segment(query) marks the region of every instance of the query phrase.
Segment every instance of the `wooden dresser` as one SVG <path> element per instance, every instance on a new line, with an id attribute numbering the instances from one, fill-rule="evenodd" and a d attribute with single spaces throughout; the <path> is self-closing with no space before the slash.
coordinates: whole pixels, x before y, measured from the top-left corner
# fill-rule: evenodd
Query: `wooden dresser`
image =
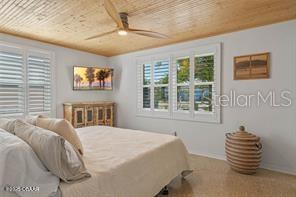
<path id="1" fill-rule="evenodd" d="M 88 126 L 99 125 L 114 126 L 114 115 L 115 103 L 113 102 L 104 102 L 100 101 L 102 102 L 68 102 L 63 104 L 64 108 L 64 118 L 70 122 L 76 128 Z"/>

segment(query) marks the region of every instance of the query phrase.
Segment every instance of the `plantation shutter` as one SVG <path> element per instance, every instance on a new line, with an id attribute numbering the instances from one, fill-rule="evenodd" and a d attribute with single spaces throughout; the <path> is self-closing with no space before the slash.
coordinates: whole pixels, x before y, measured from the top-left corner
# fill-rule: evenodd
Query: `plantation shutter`
<path id="1" fill-rule="evenodd" d="M 140 63 L 138 66 L 137 64 L 137 108 L 139 112 L 142 110 L 143 106 L 143 67 Z"/>
<path id="2" fill-rule="evenodd" d="M 28 69 L 28 112 L 30 115 L 45 114 L 51 114 L 51 96 L 52 98 L 51 91 L 51 66 L 50 57 L 42 54 L 29 54 L 27 59 Z"/>
<path id="3" fill-rule="evenodd" d="M 173 74 L 171 75 L 172 79 L 172 100 L 173 98 L 172 107 L 173 111 L 177 111 L 177 98 L 178 100 L 177 95 L 177 63 L 176 65 L 177 58 L 174 57 L 172 64 L 173 65 L 172 68 L 172 72 Z"/>
<path id="4" fill-rule="evenodd" d="M 23 116 L 25 112 L 25 93 L 24 82 L 25 78 L 24 73 L 24 65 L 23 56 L 21 52 L 22 51 L 7 49 L 0 45 L 0 116 Z"/>

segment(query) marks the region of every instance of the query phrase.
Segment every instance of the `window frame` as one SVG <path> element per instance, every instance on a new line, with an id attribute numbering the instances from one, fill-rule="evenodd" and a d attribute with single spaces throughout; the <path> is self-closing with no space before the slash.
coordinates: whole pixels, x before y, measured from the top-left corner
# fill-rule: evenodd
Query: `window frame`
<path id="1" fill-rule="evenodd" d="M 0 115 L 0 117 L 6 117 L 23 118 L 27 116 L 30 116 L 29 111 L 29 99 L 28 101 L 29 95 L 29 90 L 28 69 L 28 61 L 29 55 L 34 55 L 38 54 L 39 55 L 48 57 L 50 60 L 50 69 L 51 77 L 50 75 L 51 83 L 51 91 L 50 89 L 51 95 L 51 108 L 50 113 L 40 113 L 40 115 L 43 115 L 52 117 L 56 117 L 56 86 L 55 59 L 55 54 L 53 51 L 36 47 L 27 45 L 18 44 L 10 42 L 7 42 L 0 40 L 0 48 L 4 47 L 3 51 L 18 52 L 22 54 L 23 59 L 24 79 L 24 110 L 24 114 L 20 116 L 6 115 Z"/>
<path id="2" fill-rule="evenodd" d="M 171 59 L 169 55 L 154 55 L 152 56 L 142 57 L 138 57 L 136 61 L 137 67 L 137 89 L 138 93 L 137 102 L 137 115 L 149 117 L 168 118 L 170 117 L 171 109 L 171 101 L 170 97 L 171 93 L 170 86 L 170 76 L 171 70 L 170 66 L 171 62 Z M 155 62 L 159 62 L 160 61 L 168 61 L 168 75 L 169 79 L 168 84 L 155 84 L 154 79 L 154 66 Z M 154 91 L 155 87 L 168 87 L 168 110 L 159 109 L 155 109 L 154 104 Z M 145 64 L 149 64 L 151 65 L 150 80 L 150 85 L 143 85 L 144 76 L 143 71 L 143 65 Z M 143 108 L 143 88 L 146 87 L 150 87 L 150 108 Z"/>
<path id="3" fill-rule="evenodd" d="M 156 56 L 155 55 L 151 55 L 139 57 L 136 58 L 136 62 L 138 70 L 137 73 L 137 89 L 138 93 L 137 104 L 137 116 L 149 117 L 154 118 L 163 118 L 177 120 L 196 121 L 200 122 L 217 123 L 221 123 L 221 108 L 216 101 L 217 97 L 220 95 L 221 81 L 221 43 L 215 43 L 213 44 L 203 45 L 192 48 L 186 48 Z M 153 67 L 154 60 L 164 59 L 158 57 L 164 57 L 169 60 L 169 81 L 168 85 L 169 95 L 169 108 L 168 112 L 164 114 L 160 113 L 154 109 L 154 82 L 153 75 L 151 78 L 151 86 L 153 86 L 153 89 L 150 89 L 150 100 L 150 104 L 151 108 L 143 108 L 143 102 L 138 102 L 143 100 L 143 83 L 139 84 L 140 79 L 139 78 L 143 77 L 143 73 L 141 73 L 142 65 L 146 63 L 151 65 Z M 195 61 L 195 56 L 203 56 L 209 54 L 214 54 L 214 78 L 213 82 L 203 82 L 199 83 L 200 85 L 209 84 L 209 83 L 213 84 L 212 101 L 213 105 L 212 108 L 212 112 L 205 112 L 195 111 L 194 106 L 194 95 L 195 81 L 194 77 Z M 189 84 L 177 84 L 177 67 L 176 60 L 184 58 L 189 56 L 190 66 L 190 71 L 189 75 L 190 79 Z M 186 86 L 189 85 L 189 110 L 177 110 L 177 90 L 178 86 Z M 155 70 L 151 68 L 151 74 Z"/>
<path id="4" fill-rule="evenodd" d="M 162 113 L 166 113 L 170 111 L 170 86 L 169 88 L 170 80 L 170 59 L 168 58 L 159 56 L 154 59 L 152 63 L 152 80 L 151 82 L 153 91 L 152 96 L 153 94 L 153 99 L 151 99 L 153 104 L 152 109 L 155 112 Z M 156 63 L 157 62 L 161 62 L 163 61 L 168 61 L 168 83 L 166 84 L 156 84 L 154 80 L 154 67 Z M 155 88 L 159 88 L 157 87 L 167 87 L 168 89 L 168 110 L 164 109 L 156 109 L 155 106 Z"/>
<path id="5" fill-rule="evenodd" d="M 192 79 L 192 50 L 188 49 L 186 50 L 181 50 L 180 52 L 176 52 L 171 55 L 172 63 L 172 74 L 171 72 L 172 78 L 172 86 L 172 96 L 173 110 L 171 115 L 172 119 L 187 120 L 191 119 L 192 115 L 191 109 L 192 97 L 190 93 L 192 91 L 192 87 L 191 83 Z M 190 64 L 189 71 L 189 83 L 183 86 L 189 86 L 189 110 L 178 110 L 178 104 L 177 99 L 178 91 L 177 93 L 178 86 L 182 86 L 183 85 L 178 83 L 177 66 L 177 60 L 182 59 L 186 58 L 184 57 L 189 57 L 189 66 Z"/>

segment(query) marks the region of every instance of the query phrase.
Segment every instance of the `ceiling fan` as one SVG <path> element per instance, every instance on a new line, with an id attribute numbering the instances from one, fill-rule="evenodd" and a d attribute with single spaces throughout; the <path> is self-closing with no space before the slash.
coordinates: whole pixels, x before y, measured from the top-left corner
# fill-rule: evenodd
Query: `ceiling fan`
<path id="1" fill-rule="evenodd" d="M 104 33 L 93 36 L 86 39 L 87 40 L 98 38 L 103 36 L 117 32 L 119 35 L 124 36 L 128 34 L 129 33 L 131 33 L 148 37 L 157 38 L 162 38 L 160 39 L 168 38 L 168 36 L 160 33 L 146 30 L 136 29 L 129 28 L 128 18 L 128 14 L 124 12 L 118 12 L 115 7 L 112 3 L 111 0 L 104 0 L 104 6 L 107 12 L 110 16 L 115 22 L 117 24 L 117 28 L 114 30 Z"/>

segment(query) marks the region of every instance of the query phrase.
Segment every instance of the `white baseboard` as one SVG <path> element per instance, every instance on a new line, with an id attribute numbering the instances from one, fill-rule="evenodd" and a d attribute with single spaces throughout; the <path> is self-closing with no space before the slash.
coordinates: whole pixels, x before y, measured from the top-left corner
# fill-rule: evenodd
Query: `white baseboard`
<path id="1" fill-rule="evenodd" d="M 288 168 L 275 165 L 262 162 L 260 166 L 260 168 L 266 169 L 278 172 L 294 175 L 296 175 L 296 171 L 293 170 Z M 217 154 L 208 153 L 204 152 L 198 151 L 189 150 L 189 153 L 192 154 L 207 157 L 221 160 L 226 161 L 225 155 Z"/>
<path id="2" fill-rule="evenodd" d="M 262 168 L 270 170 L 279 172 L 288 174 L 292 175 L 296 175 L 296 171 L 295 171 L 292 169 L 290 169 L 288 168 L 275 165 L 266 163 L 261 163 L 260 168 Z"/>
<path id="3" fill-rule="evenodd" d="M 191 154 L 207 157 L 217 159 L 226 161 L 226 159 L 224 155 L 216 154 L 209 153 L 198 151 L 190 151 L 189 149 L 189 153 Z"/>

